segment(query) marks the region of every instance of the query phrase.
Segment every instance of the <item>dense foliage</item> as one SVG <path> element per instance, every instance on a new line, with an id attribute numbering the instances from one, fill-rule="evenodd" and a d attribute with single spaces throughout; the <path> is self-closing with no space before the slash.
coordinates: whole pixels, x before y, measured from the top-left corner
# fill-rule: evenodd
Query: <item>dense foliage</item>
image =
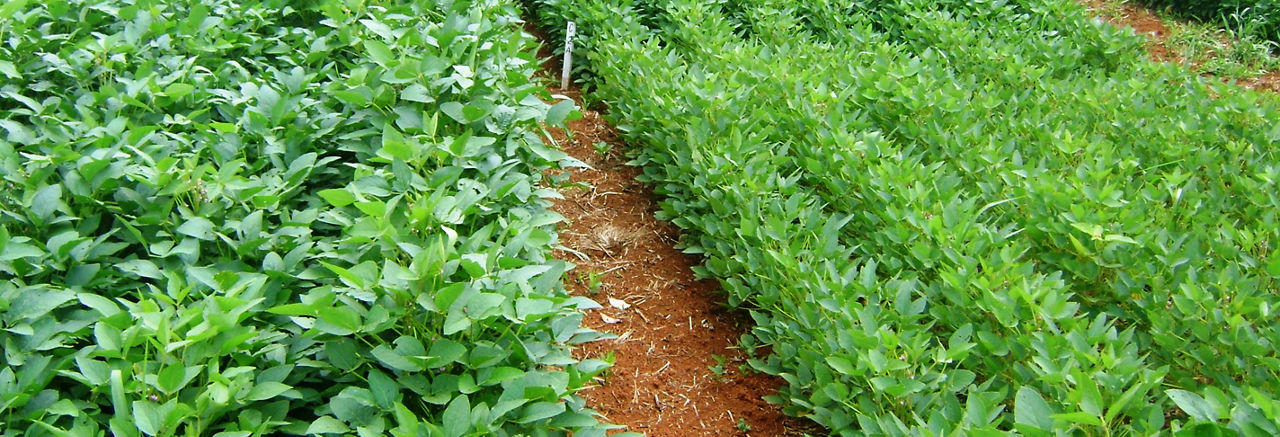
<path id="1" fill-rule="evenodd" d="M 1076 3 L 1062 0 L 907 1 L 576 1 L 538 0 L 530 3 L 552 27 L 572 19 L 583 36 L 598 93 L 630 140 L 642 146 L 635 161 L 665 199 L 661 214 L 689 232 L 685 250 L 707 256 L 700 273 L 721 280 L 731 304 L 748 308 L 757 325 L 741 342 L 746 348 L 772 347 L 752 366 L 789 382 L 776 401 L 842 435 L 941 435 L 1016 432 L 1029 435 L 1148 435 L 1160 432 L 1277 434 L 1280 420 L 1277 292 L 1280 288 L 1280 168 L 1274 150 L 1280 136 L 1277 100 L 1226 85 L 1214 89 L 1184 71 L 1144 61 L 1140 39 L 1090 19 Z"/>
<path id="2" fill-rule="evenodd" d="M 1184 16 L 1222 24 L 1228 26 L 1232 29 L 1263 37 L 1272 41 L 1280 42 L 1280 1 L 1274 0 L 1143 0 L 1146 4 L 1159 8 L 1166 8 Z"/>
<path id="3" fill-rule="evenodd" d="M 566 158 L 540 141 L 541 123 L 557 124 L 575 113 L 571 101 L 548 106 L 544 90 L 530 79 L 538 65 L 516 9 L 506 1 L 287 1 L 17 0 L 0 5 L 0 346 L 0 436 L 343 434 L 425 436 L 498 435 L 603 435 L 605 430 L 574 393 L 607 363 L 572 359 L 567 345 L 602 336 L 579 326 L 579 307 L 594 303 L 566 296 L 559 281 L 567 264 L 549 257 L 559 216 L 548 210 L 542 172 Z"/>

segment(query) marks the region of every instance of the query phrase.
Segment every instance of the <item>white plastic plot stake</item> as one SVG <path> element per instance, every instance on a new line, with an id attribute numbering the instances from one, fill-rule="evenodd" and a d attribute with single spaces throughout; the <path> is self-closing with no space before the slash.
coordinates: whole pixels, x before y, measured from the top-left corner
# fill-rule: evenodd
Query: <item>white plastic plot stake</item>
<path id="1" fill-rule="evenodd" d="M 568 22 L 565 37 L 565 42 L 563 64 L 561 90 L 568 89 L 572 67 L 572 61 L 573 41 L 576 31 L 576 27 L 573 21 Z"/>

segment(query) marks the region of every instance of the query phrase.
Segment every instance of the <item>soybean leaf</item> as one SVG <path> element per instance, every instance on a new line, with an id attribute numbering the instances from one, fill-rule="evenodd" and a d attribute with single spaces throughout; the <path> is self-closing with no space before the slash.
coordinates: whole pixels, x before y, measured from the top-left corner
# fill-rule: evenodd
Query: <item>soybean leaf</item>
<path id="1" fill-rule="evenodd" d="M 361 326 L 361 319 L 359 314 L 355 313 L 353 309 L 342 307 L 330 307 L 317 310 L 319 319 L 340 329 L 329 332 L 335 335 L 349 335 L 358 331 Z"/>
<path id="2" fill-rule="evenodd" d="M 1176 389 L 1169 389 L 1164 392 L 1182 410 L 1195 420 L 1205 422 L 1212 422 L 1217 420 L 1218 414 L 1201 396 L 1184 390 Z"/>
<path id="3" fill-rule="evenodd" d="M 471 407 L 468 397 L 464 394 L 458 394 L 448 405 L 443 413 L 442 419 L 444 427 L 444 433 L 446 437 L 459 437 L 467 433 L 471 426 Z"/>
<path id="4" fill-rule="evenodd" d="M 325 189 L 327 190 L 322 190 L 317 193 L 319 196 L 335 207 L 343 207 L 351 204 L 356 200 L 352 193 L 343 189 Z"/>
<path id="5" fill-rule="evenodd" d="M 189 84 L 179 83 L 173 83 L 166 87 L 164 93 L 169 97 L 175 99 L 180 99 L 195 91 L 195 86 Z"/>
<path id="6" fill-rule="evenodd" d="M 550 126 L 564 127 L 565 122 L 581 118 L 581 113 L 576 110 L 576 104 L 571 100 L 562 100 L 549 108 L 546 117 L 546 121 Z"/>
<path id="7" fill-rule="evenodd" d="M 259 384 L 255 384 L 246 396 L 246 400 L 255 401 L 265 400 L 274 398 L 292 389 L 291 386 L 278 382 L 267 381 Z"/>
<path id="8" fill-rule="evenodd" d="M 528 423 L 546 419 L 562 413 L 566 410 L 566 405 L 562 402 L 538 402 L 526 406 L 523 411 L 518 423 Z"/>
<path id="9" fill-rule="evenodd" d="M 172 395 L 182 388 L 186 381 L 186 370 L 183 366 L 177 365 L 170 365 L 161 370 L 157 377 L 157 387 L 166 394 Z"/>
<path id="10" fill-rule="evenodd" d="M 331 416 L 326 415 L 315 419 L 306 429 L 306 434 L 341 434 L 351 432 L 350 428 L 346 426 L 343 422 Z"/>
<path id="11" fill-rule="evenodd" d="M 413 83 L 405 87 L 405 88 L 401 93 L 401 99 L 409 101 L 424 103 L 431 103 L 435 101 L 435 96 L 429 89 L 422 85 L 417 83 Z"/>
<path id="12" fill-rule="evenodd" d="M 1276 250 L 1271 256 L 1271 260 L 1266 266 L 1266 272 L 1274 278 L 1280 278 L 1280 250 Z"/>
<path id="13" fill-rule="evenodd" d="M 213 229 L 215 225 L 210 221 L 202 217 L 194 217 L 189 219 L 176 229 L 178 233 L 203 240 L 212 240 L 214 237 Z"/>
<path id="14" fill-rule="evenodd" d="M 1030 387 L 1021 387 L 1015 397 L 1014 413 L 1016 424 L 1029 426 L 1042 431 L 1050 431 L 1054 429 L 1053 410 L 1035 389 Z"/>
<path id="15" fill-rule="evenodd" d="M 355 343 L 348 338 L 342 337 L 329 340 L 325 342 L 325 352 L 327 357 L 327 361 L 339 369 L 347 371 L 354 370 L 362 361 L 356 347 Z"/>
<path id="16" fill-rule="evenodd" d="M 16 69 L 13 63 L 7 60 L 0 60 L 0 73 L 2 73 L 6 76 L 12 79 L 21 79 L 21 75 L 19 73 Z"/>
<path id="17" fill-rule="evenodd" d="M 140 431 L 149 436 L 154 436 L 159 435 L 164 428 L 165 418 L 158 405 L 147 401 L 133 401 L 131 410 L 134 423 Z"/>
<path id="18" fill-rule="evenodd" d="M 9 304 L 8 315 L 11 320 L 36 319 L 43 317 L 50 312 L 76 297 L 76 293 L 66 290 L 58 290 L 39 287 L 28 287 L 21 290 L 15 300 Z"/>
<path id="19" fill-rule="evenodd" d="M 385 345 L 378 345 L 371 350 L 372 355 L 382 364 L 392 369 L 409 372 L 415 372 L 423 370 L 423 366 L 397 353 L 393 350 Z"/>
<path id="20" fill-rule="evenodd" d="M 849 375 L 854 375 L 854 368 L 852 364 L 848 359 L 841 357 L 833 357 L 827 357 L 826 361 L 833 369 L 842 374 Z"/>
<path id="21" fill-rule="evenodd" d="M 463 111 L 464 105 L 457 102 L 445 102 L 440 105 L 440 111 L 444 113 L 459 123 L 467 124 L 469 122 Z"/>
<path id="22" fill-rule="evenodd" d="M 370 369 L 368 377 L 370 390 L 377 405 L 382 408 L 391 408 L 397 400 L 399 392 L 400 386 L 396 381 L 382 372 L 376 369 Z"/>
<path id="23" fill-rule="evenodd" d="M 385 65 L 389 63 L 393 60 L 394 56 L 390 48 L 386 44 L 376 40 L 366 39 L 363 44 L 369 54 L 371 59 L 378 64 Z"/>
<path id="24" fill-rule="evenodd" d="M 38 190 L 32 200 L 30 211 L 38 218 L 42 220 L 48 220 L 61 202 L 62 191 L 61 186 L 55 185 L 49 185 Z"/>
<path id="25" fill-rule="evenodd" d="M 14 14 L 26 7 L 29 0 L 13 0 L 7 2 L 2 6 L 0 6 L 0 19 L 8 20 L 14 16 Z"/>

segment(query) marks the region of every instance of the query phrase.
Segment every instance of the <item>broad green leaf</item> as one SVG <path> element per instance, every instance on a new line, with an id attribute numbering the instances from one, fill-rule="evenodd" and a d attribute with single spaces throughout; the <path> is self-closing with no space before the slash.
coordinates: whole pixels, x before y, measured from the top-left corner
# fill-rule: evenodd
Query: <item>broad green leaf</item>
<path id="1" fill-rule="evenodd" d="M 0 72 L 6 76 L 12 79 L 21 79 L 21 76 L 17 70 L 12 62 L 7 60 L 0 60 Z"/>
<path id="2" fill-rule="evenodd" d="M 463 106 L 462 111 L 464 118 L 469 122 L 475 122 L 480 120 L 487 116 L 491 111 L 483 107 L 470 104 Z"/>
<path id="3" fill-rule="evenodd" d="M 360 400 L 348 395 L 353 389 L 348 389 L 338 396 L 330 399 L 329 404 L 330 408 L 336 417 L 345 422 L 357 426 L 365 425 L 371 422 L 373 418 L 377 413 L 377 409 Z"/>
<path id="4" fill-rule="evenodd" d="M 576 110 L 576 104 L 571 100 L 562 100 L 549 108 L 547 113 L 546 120 L 547 124 L 552 126 L 561 127 L 565 126 L 565 122 L 581 118 L 581 113 Z"/>
<path id="5" fill-rule="evenodd" d="M 317 312 L 319 319 L 342 329 L 339 331 L 329 333 L 336 335 L 349 335 L 360 330 L 361 324 L 361 319 L 360 315 L 350 308 L 339 307 L 318 308 Z"/>
<path id="6" fill-rule="evenodd" d="M 267 309 L 267 312 L 272 314 L 296 316 L 303 315 L 316 315 L 316 310 L 313 306 L 301 303 L 293 303 L 289 304 L 281 305 Z"/>
<path id="7" fill-rule="evenodd" d="M 405 87 L 405 88 L 401 93 L 401 99 L 409 101 L 424 103 L 430 103 L 435 102 L 435 97 L 429 89 L 422 85 L 417 83 L 413 83 Z"/>
<path id="8" fill-rule="evenodd" d="M 445 287 L 437 291 L 434 298 L 435 307 L 443 311 L 449 309 L 457 299 L 466 289 L 466 285 L 462 283 L 456 283 Z"/>
<path id="9" fill-rule="evenodd" d="M 394 39 L 395 35 L 392 29 L 386 24 L 376 19 L 362 19 L 358 21 L 363 25 L 371 32 L 385 39 Z"/>
<path id="10" fill-rule="evenodd" d="M 394 58 L 394 56 L 390 48 L 386 44 L 376 40 L 366 39 L 363 44 L 371 59 L 378 64 L 385 65 L 389 64 Z"/>
<path id="11" fill-rule="evenodd" d="M 416 372 L 424 370 L 423 366 L 399 354 L 384 344 L 374 347 L 371 352 L 375 359 L 384 365 L 392 369 L 407 372 Z"/>
<path id="12" fill-rule="evenodd" d="M 374 201 L 360 202 L 355 203 L 356 208 L 369 217 L 378 218 L 384 218 L 387 214 L 387 204 L 379 200 L 372 200 Z"/>
<path id="13" fill-rule="evenodd" d="M 444 113 L 459 123 L 465 124 L 469 123 L 463 111 L 464 105 L 457 102 L 445 102 L 440 105 L 440 111 Z"/>
<path id="14" fill-rule="evenodd" d="M 564 402 L 538 402 L 525 406 L 520 417 L 517 421 L 519 423 L 528 423 L 546 419 L 557 415 L 567 410 Z"/>
<path id="15" fill-rule="evenodd" d="M 350 191 L 343 189 L 325 189 L 327 190 L 322 190 L 317 193 L 319 196 L 332 205 L 340 208 L 352 204 L 356 199 Z"/>
<path id="16" fill-rule="evenodd" d="M 214 240 L 214 224 L 209 220 L 202 217 L 194 217 L 189 219 L 176 229 L 178 233 L 202 240 Z"/>
<path id="17" fill-rule="evenodd" d="M 169 97 L 175 99 L 180 99 L 190 94 L 195 90 L 195 86 L 189 84 L 179 83 L 173 83 L 166 87 L 164 93 Z"/>
<path id="18" fill-rule="evenodd" d="M 461 310 L 457 309 L 453 309 L 448 312 L 441 332 L 446 335 L 454 335 L 472 326 L 472 320 Z"/>
<path id="19" fill-rule="evenodd" d="M 164 277 L 159 268 L 152 261 L 144 259 L 135 259 L 119 263 L 116 266 L 119 270 L 136 275 L 141 277 L 153 279 L 160 279 Z"/>
<path id="20" fill-rule="evenodd" d="M 1072 227 L 1082 232 L 1087 234 L 1096 239 L 1101 238 L 1104 231 L 1102 226 L 1090 223 L 1075 222 L 1070 224 Z"/>
<path id="21" fill-rule="evenodd" d="M 1271 260 L 1266 266 L 1266 272 L 1273 278 L 1280 278 L 1280 250 L 1276 250 L 1271 256 Z"/>
<path id="22" fill-rule="evenodd" d="M 368 286 L 365 282 L 364 278 L 358 274 L 348 269 L 340 267 L 321 261 L 321 265 L 338 275 L 340 279 L 347 285 L 356 288 L 362 289 Z"/>
<path id="23" fill-rule="evenodd" d="M 1135 398 L 1139 398 L 1146 395 L 1150 387 L 1146 384 L 1139 383 L 1132 386 L 1123 393 L 1108 406 L 1103 418 L 1105 422 L 1110 422 L 1129 406 Z"/>
<path id="24" fill-rule="evenodd" d="M 1029 426 L 1042 431 L 1050 431 L 1054 430 L 1053 411 L 1049 404 L 1045 401 L 1038 391 L 1030 387 L 1021 387 L 1015 397 L 1014 413 L 1016 424 Z"/>
<path id="25" fill-rule="evenodd" d="M 363 107 L 369 105 L 370 101 L 370 96 L 362 90 L 338 90 L 334 92 L 334 96 L 345 103 L 358 107 Z"/>
<path id="26" fill-rule="evenodd" d="M 428 353 L 430 357 L 426 365 L 429 367 L 441 367 L 462 359 L 467 354 L 467 347 L 460 343 L 447 339 L 441 339 L 431 343 Z"/>
<path id="27" fill-rule="evenodd" d="M 524 298 L 522 297 L 515 300 L 515 306 L 517 317 L 523 319 L 533 316 L 541 316 L 550 314 L 553 310 L 555 304 L 548 300 Z"/>
<path id="28" fill-rule="evenodd" d="M 235 124 L 222 122 L 210 122 L 210 127 L 214 128 L 216 131 L 224 133 L 234 133 L 237 129 Z"/>
<path id="29" fill-rule="evenodd" d="M 1178 389 L 1169 389 L 1164 392 L 1182 410 L 1195 420 L 1205 422 L 1214 422 L 1219 418 L 1218 413 L 1200 396 L 1194 393 Z"/>
<path id="30" fill-rule="evenodd" d="M 23 289 L 9 306 L 7 315 L 10 320 L 35 319 L 42 318 L 55 309 L 76 298 L 76 293 L 66 290 L 60 290 L 32 287 Z"/>
<path id="31" fill-rule="evenodd" d="M 251 401 L 260 401 L 274 398 L 292 389 L 294 387 L 278 382 L 272 382 L 268 381 L 254 385 L 244 399 Z"/>
<path id="32" fill-rule="evenodd" d="M 390 408 L 397 402 L 400 388 L 400 385 L 393 379 L 377 369 L 370 369 L 368 377 L 369 384 L 369 388 L 378 407 L 385 409 Z"/>
<path id="33" fill-rule="evenodd" d="M 1140 244 L 1139 242 L 1129 237 L 1123 235 L 1117 234 L 1107 234 L 1103 239 L 1108 242 L 1118 242 L 1130 244 Z"/>
<path id="34" fill-rule="evenodd" d="M 444 433 L 446 437 L 459 437 L 467 433 L 471 427 L 471 408 L 469 400 L 466 395 L 459 394 L 451 401 L 444 411 L 442 417 L 444 428 Z"/>
<path id="35" fill-rule="evenodd" d="M 336 418 L 327 416 L 321 416 L 313 421 L 307 428 L 305 432 L 309 435 L 318 434 L 341 434 L 351 432 L 350 428 Z"/>
<path id="36" fill-rule="evenodd" d="M 129 410 L 129 404 L 126 403 L 122 372 L 116 368 L 110 371 L 109 379 L 111 402 L 114 413 L 118 418 L 123 418 L 126 416 L 125 412 Z M 100 322 L 98 326 L 104 326 Z"/>
<path id="37" fill-rule="evenodd" d="M 35 140 L 35 133 L 25 125 L 6 119 L 0 119 L 0 127 L 7 131 L 6 139 L 11 142 L 21 144 L 32 144 Z"/>
<path id="38" fill-rule="evenodd" d="M 1070 423 L 1098 426 L 1102 426 L 1102 421 L 1098 416 L 1083 412 L 1074 412 L 1070 413 L 1051 414 L 1051 418 L 1055 420 L 1059 420 Z"/>
<path id="39" fill-rule="evenodd" d="M 171 365 L 164 368 L 157 376 L 157 387 L 166 394 L 171 395 L 179 391 L 186 382 L 186 370 L 183 366 L 177 365 Z"/>
<path id="40" fill-rule="evenodd" d="M 854 375 L 854 366 L 847 358 L 831 356 L 826 358 L 826 362 L 831 368 L 844 375 Z"/>
<path id="41" fill-rule="evenodd" d="M 50 185 L 42 188 L 35 194 L 30 207 L 30 211 L 38 218 L 42 220 L 48 220 L 61 203 L 62 190 L 60 186 L 56 185 Z"/>
<path id="42" fill-rule="evenodd" d="M 13 0 L 5 2 L 4 6 L 0 6 L 0 20 L 7 20 L 13 17 L 17 12 L 23 10 L 26 6 L 29 0 Z"/>
<path id="43" fill-rule="evenodd" d="M 409 160 L 413 155 L 413 150 L 411 149 L 404 136 L 389 123 L 383 127 L 382 144 L 382 150 L 392 157 L 404 160 Z"/>
<path id="44" fill-rule="evenodd" d="M 121 312 L 120 308 L 117 304 L 106 298 L 99 295 L 85 292 L 76 293 L 79 301 L 82 305 L 95 310 L 104 317 L 109 317 Z"/>
<path id="45" fill-rule="evenodd" d="M 75 361 L 80 374 L 84 376 L 94 387 L 100 387 L 108 384 L 111 370 L 107 363 L 85 357 L 76 357 Z"/>
<path id="46" fill-rule="evenodd" d="M 120 351 L 123 346 L 121 330 L 113 327 L 106 323 L 100 323 L 94 324 L 94 339 L 98 348 L 107 351 Z"/>
<path id="47" fill-rule="evenodd" d="M 132 404 L 132 418 L 135 424 L 140 431 L 149 436 L 153 436 L 160 435 L 164 429 L 165 419 L 164 415 L 159 406 L 151 402 L 145 401 L 134 401 Z"/>
<path id="48" fill-rule="evenodd" d="M 349 338 L 337 338 L 325 341 L 325 352 L 327 357 L 327 361 L 342 370 L 349 371 L 353 370 L 364 361 L 358 353 L 356 346 Z"/>

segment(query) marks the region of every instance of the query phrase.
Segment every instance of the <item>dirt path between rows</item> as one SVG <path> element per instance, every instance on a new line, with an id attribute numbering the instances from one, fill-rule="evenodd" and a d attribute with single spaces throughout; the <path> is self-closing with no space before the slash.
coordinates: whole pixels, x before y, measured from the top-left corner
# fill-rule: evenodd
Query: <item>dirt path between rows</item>
<path id="1" fill-rule="evenodd" d="M 775 394 L 785 381 L 745 370 L 746 355 L 733 347 L 750 326 L 749 318 L 723 308 L 716 281 L 696 280 L 691 268 L 701 261 L 674 248 L 680 229 L 653 216 L 657 205 L 650 188 L 635 180 L 640 170 L 625 164 L 626 145 L 598 111 L 583 108 L 584 118 L 568 123 L 569 132 L 551 128 L 553 139 L 570 155 L 592 166 L 588 169 L 570 169 L 570 181 L 586 187 L 561 190 L 564 197 L 551 208 L 568 219 L 560 228 L 560 241 L 569 250 L 557 251 L 556 256 L 578 266 L 566 275 L 566 285 L 572 294 L 590 297 L 605 308 L 588 312 L 584 326 L 618 335 L 618 339 L 584 344 L 574 353 L 581 359 L 612 356 L 617 360 L 599 386 L 585 390 L 580 394 L 611 423 L 626 425 L 628 430 L 652 436 L 782 436 L 816 431 L 808 422 L 784 415 L 779 407 L 765 402 L 762 397 Z M 545 47 L 541 53 L 546 77 L 559 79 L 560 65 Z M 548 88 L 551 93 L 569 96 L 582 106 L 581 91 L 575 86 L 570 89 Z M 525 29 L 545 41 L 546 35 L 530 24 Z"/>
<path id="2" fill-rule="evenodd" d="M 1115 0 L 1076 0 L 1094 15 L 1115 26 L 1132 28 L 1139 35 L 1146 36 L 1148 53 L 1153 61 L 1180 64 L 1185 64 L 1186 60 L 1169 44 L 1171 33 L 1169 27 L 1155 12 L 1143 5 L 1126 1 L 1114 7 L 1110 6 Z M 1280 93 L 1280 71 L 1272 71 L 1253 77 L 1237 79 L 1235 83 L 1250 89 Z M 1230 82 L 1231 78 L 1220 78 L 1225 82 Z M 1195 64 L 1192 69 L 1198 68 Z"/>

